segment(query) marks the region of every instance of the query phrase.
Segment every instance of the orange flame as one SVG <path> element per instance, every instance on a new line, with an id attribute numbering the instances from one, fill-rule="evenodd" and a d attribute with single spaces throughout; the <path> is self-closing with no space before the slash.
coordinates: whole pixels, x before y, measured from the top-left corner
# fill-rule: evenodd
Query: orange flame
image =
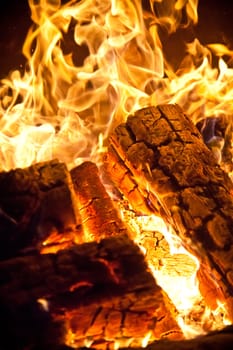
<path id="1" fill-rule="evenodd" d="M 183 7 L 187 14 L 187 24 L 197 20 L 196 1 L 167 1 L 155 3 L 160 15 L 156 18 L 153 12 L 143 12 L 140 1 L 99 0 L 71 1 L 64 5 L 59 1 L 40 0 L 36 2 L 29 0 L 33 24 L 28 33 L 23 48 L 23 53 L 27 60 L 27 66 L 22 77 L 17 69 L 3 80 L 0 91 L 1 99 L 1 166 L 4 171 L 16 167 L 24 167 L 36 162 L 53 158 L 59 158 L 71 167 L 88 158 L 97 161 L 98 138 L 101 133 L 105 140 L 111 128 L 122 120 L 132 111 L 148 104 L 161 102 L 165 99 L 156 95 L 155 88 L 164 78 L 164 62 L 158 30 L 159 26 L 166 26 L 170 32 L 178 27 L 181 21 L 181 14 Z M 83 55 L 83 47 L 89 52 L 83 61 L 79 57 Z M 150 3 L 154 11 L 154 2 Z"/>
<path id="2" fill-rule="evenodd" d="M 219 329 L 225 325 L 230 324 L 225 307 L 219 302 L 215 310 L 212 310 L 206 306 L 199 290 L 198 280 L 196 274 L 199 267 L 199 260 L 185 250 L 180 240 L 164 222 L 161 218 L 154 215 L 148 216 L 137 216 L 131 211 L 126 210 L 123 206 L 122 211 L 122 217 L 129 225 L 135 233 L 135 240 L 145 255 L 151 270 L 157 282 L 169 296 L 178 310 L 178 314 L 177 321 L 187 339 L 207 332 L 212 330 Z M 163 243 L 161 237 L 165 237 L 168 247 Z"/>
<path id="3" fill-rule="evenodd" d="M 72 0 L 62 5 L 61 0 L 29 0 L 33 25 L 29 30 L 23 48 L 23 53 L 28 61 L 23 76 L 18 69 L 1 81 L 0 92 L 0 170 L 7 170 L 18 167 L 25 167 L 37 162 L 57 158 L 65 163 L 71 168 L 85 160 L 100 162 L 100 155 L 110 131 L 126 118 L 128 114 L 142 107 L 170 102 L 180 104 L 196 123 L 207 117 L 216 117 L 224 115 L 228 122 L 227 132 L 232 146 L 233 82 L 233 69 L 228 66 L 225 57 L 232 59 L 233 52 L 222 44 L 213 44 L 205 47 L 197 39 L 186 45 L 186 56 L 179 66 L 178 70 L 174 71 L 169 61 L 164 57 L 161 28 L 169 34 L 182 27 L 197 23 L 198 18 L 197 9 L 199 0 L 150 0 L 150 7 L 144 12 L 140 0 Z M 218 67 L 213 67 L 212 62 L 213 55 L 218 56 Z M 158 230 L 164 231 L 161 222 Z M 198 295 L 192 305 L 196 303 L 200 296 Z M 159 278 L 158 270 L 155 274 Z"/>

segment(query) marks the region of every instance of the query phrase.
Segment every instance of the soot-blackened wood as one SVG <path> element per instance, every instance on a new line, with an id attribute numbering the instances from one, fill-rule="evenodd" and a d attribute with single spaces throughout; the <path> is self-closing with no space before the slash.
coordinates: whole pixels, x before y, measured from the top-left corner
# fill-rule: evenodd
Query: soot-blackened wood
<path id="1" fill-rule="evenodd" d="M 168 224 L 170 224 L 183 243 L 187 250 L 199 258 L 201 265 L 199 273 L 202 294 L 211 306 L 219 299 L 227 303 L 230 318 L 233 319 L 233 233 L 233 186 L 227 174 L 219 167 L 213 154 L 204 143 L 200 133 L 191 121 L 177 105 L 160 105 L 162 106 L 145 108 L 128 117 L 127 122 L 118 126 L 110 137 L 110 144 L 109 153 L 113 149 L 125 166 L 132 174 L 134 180 L 142 190 L 147 192 L 147 199 L 156 209 Z"/>
<path id="2" fill-rule="evenodd" d="M 127 234 L 127 228 L 120 218 L 118 212 L 114 206 L 112 201 L 100 179 L 99 171 L 96 165 L 91 162 L 84 162 L 79 166 L 71 170 L 71 175 L 77 199 L 77 204 L 82 222 L 83 226 L 83 232 L 84 236 L 82 238 L 85 243 L 92 240 L 99 240 L 106 237 L 118 234 Z"/>
<path id="3" fill-rule="evenodd" d="M 39 245 L 48 237 L 51 232 L 72 232 L 80 222 L 77 208 L 75 202 L 75 195 L 70 174 L 65 164 L 55 160 L 53 161 L 39 163 L 23 169 L 15 169 L 8 172 L 4 172 L 0 173 L 0 240 L 0 257 L 3 259 L 17 254 L 19 250 L 31 246 Z"/>
<path id="4" fill-rule="evenodd" d="M 176 311 L 168 297 L 156 283 L 147 266 L 144 256 L 137 245 L 125 235 L 119 235 L 113 237 L 105 238 L 98 243 L 92 242 L 75 246 L 68 249 L 59 251 L 55 254 L 36 255 L 20 257 L 6 261 L 0 263 L 0 274 L 1 278 L 0 291 L 0 310 L 4 310 L 4 315 L 13 315 L 19 311 L 26 305 L 30 305 L 37 302 L 43 305 L 46 299 L 49 310 L 49 314 L 57 324 L 63 324 L 65 328 L 63 343 L 79 346 L 83 346 L 87 339 L 94 341 L 114 341 L 118 339 L 135 337 L 140 342 L 150 330 L 155 338 L 166 337 L 181 338 L 181 332 L 174 318 Z M 13 328 L 11 335 L 13 337 L 15 332 Z M 20 316 L 17 320 L 20 322 Z"/>

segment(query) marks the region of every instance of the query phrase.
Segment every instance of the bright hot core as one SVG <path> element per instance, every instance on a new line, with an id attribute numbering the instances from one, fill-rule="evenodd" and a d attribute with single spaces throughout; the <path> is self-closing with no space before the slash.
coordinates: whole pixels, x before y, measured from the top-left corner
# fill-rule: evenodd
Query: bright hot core
<path id="1" fill-rule="evenodd" d="M 186 55 L 175 72 L 165 55 L 161 33 L 172 34 L 181 27 L 186 28 L 198 22 L 198 0 L 149 0 L 145 11 L 140 0 L 95 0 L 69 1 L 64 4 L 58 0 L 29 0 L 33 24 L 26 37 L 22 50 L 27 62 L 23 75 L 18 69 L 13 71 L 0 82 L 0 171 L 6 171 L 18 167 L 25 167 L 38 162 L 56 158 L 65 163 L 70 169 L 86 160 L 90 160 L 100 165 L 102 154 L 105 150 L 108 135 L 114 127 L 125 120 L 129 114 L 143 107 L 165 103 L 178 103 L 192 119 L 195 124 L 209 117 L 214 118 L 224 115 L 228 123 L 227 134 L 232 144 L 233 86 L 233 70 L 229 64 L 233 54 L 226 46 L 216 43 L 204 47 L 197 38 L 192 42 L 186 43 Z M 226 323 L 224 319 L 224 305 L 219 305 L 218 310 L 209 310 L 204 304 L 199 292 L 196 277 L 198 262 L 184 251 L 180 243 L 175 241 L 172 233 L 158 217 L 135 217 L 131 212 L 119 208 L 125 220 L 132 225 L 137 233 L 136 241 L 142 248 L 158 282 L 170 296 L 179 311 L 178 319 L 186 336 L 195 335 L 220 327 Z M 169 247 L 163 260 L 163 265 L 157 268 L 153 254 L 154 248 L 151 238 L 156 233 L 164 236 Z M 174 260 L 174 253 L 181 265 L 174 273 L 169 265 Z M 215 149 L 221 164 L 221 151 L 225 140 L 220 140 Z M 218 65 L 213 67 L 212 58 L 217 57 Z M 182 265 L 189 264 L 189 269 L 184 272 Z M 85 59 L 82 52 L 86 52 Z"/>

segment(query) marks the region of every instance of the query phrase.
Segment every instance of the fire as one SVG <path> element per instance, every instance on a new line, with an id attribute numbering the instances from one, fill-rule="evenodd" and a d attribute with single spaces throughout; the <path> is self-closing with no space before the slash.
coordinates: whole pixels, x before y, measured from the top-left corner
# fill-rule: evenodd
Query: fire
<path id="1" fill-rule="evenodd" d="M 200 293 L 196 274 L 199 267 L 199 261 L 185 249 L 179 239 L 165 223 L 160 217 L 154 215 L 148 216 L 137 216 L 131 211 L 122 208 L 122 216 L 129 224 L 133 229 L 136 235 L 135 240 L 139 245 L 146 256 L 150 267 L 158 283 L 169 296 L 179 312 L 177 320 L 186 338 L 191 338 L 197 335 L 204 334 L 208 331 L 220 328 L 224 325 L 230 324 L 230 321 L 225 317 L 226 313 L 224 305 L 219 302 L 215 310 L 211 310 L 205 303 Z M 165 236 L 165 242 L 162 241 Z"/>
<path id="2" fill-rule="evenodd" d="M 186 48 L 187 55 L 175 73 L 163 55 L 163 47 L 159 32 L 162 27 L 170 34 L 182 26 L 187 26 L 197 22 L 197 0 L 181 1 L 150 1 L 150 10 L 143 11 L 140 1 L 70 1 L 62 5 L 60 0 L 53 1 L 45 0 L 37 2 L 29 0 L 33 25 L 29 31 L 23 47 L 23 53 L 28 61 L 23 76 L 17 69 L 2 81 L 0 92 L 1 100 L 1 135 L 1 166 L 2 170 L 28 166 L 35 162 L 57 158 L 65 162 L 71 167 L 88 158 L 99 162 L 98 145 L 99 134 L 105 141 L 112 127 L 125 119 L 128 114 L 146 105 L 168 102 L 181 104 L 196 123 L 206 117 L 228 116 L 230 125 L 232 93 L 232 69 L 228 67 L 222 56 L 232 58 L 232 51 L 219 43 L 205 48 L 196 38 L 193 43 L 187 43 Z M 219 58 L 219 67 L 212 68 L 212 50 Z M 182 15 L 183 11 L 186 19 L 185 24 Z M 82 59 L 84 49 L 87 55 Z"/>
<path id="3" fill-rule="evenodd" d="M 8 170 L 18 167 L 26 167 L 37 162 L 57 158 L 68 165 L 70 169 L 86 160 L 90 160 L 100 164 L 103 151 L 110 131 L 118 124 L 126 119 L 127 115 L 142 107 L 164 103 L 179 103 L 196 124 L 201 123 L 204 129 L 207 117 L 216 121 L 222 116 L 227 123 L 226 134 L 216 137 L 214 128 L 208 140 L 219 161 L 230 173 L 232 170 L 221 155 L 227 141 L 232 148 L 233 80 L 233 70 L 227 62 L 227 58 L 232 60 L 233 52 L 221 43 L 203 46 L 197 38 L 192 42 L 186 44 L 186 56 L 180 63 L 179 68 L 175 71 L 163 52 L 161 29 L 168 35 L 176 31 L 180 26 L 187 27 L 198 22 L 198 0 L 151 0 L 146 11 L 139 0 L 95 0 L 69 1 L 64 4 L 59 0 L 29 0 L 33 25 L 29 30 L 22 49 L 27 61 L 24 73 L 16 69 L 0 82 L 0 147 L 1 170 Z M 140 217 L 132 220 L 124 213 L 124 219 L 131 223 L 136 231 L 140 228 L 137 240 L 144 250 L 156 278 L 168 293 L 173 291 L 174 284 L 181 286 L 171 297 L 180 313 L 179 318 L 183 324 L 188 317 L 202 323 L 196 333 L 215 328 L 225 323 L 219 315 L 224 313 L 224 304 L 218 307 L 218 317 L 204 306 L 198 288 L 195 276 L 198 268 L 198 261 L 183 251 L 180 242 L 175 242 L 171 233 L 159 217 L 148 218 Z M 155 269 L 154 261 L 148 246 L 150 239 L 142 238 L 142 231 L 163 233 L 172 248 L 179 246 L 177 257 L 185 256 L 190 265 L 190 271 L 180 276 L 171 276 L 171 270 L 166 271 L 162 268 Z M 218 57 L 218 67 L 212 64 L 213 57 Z M 149 341 L 149 335 L 146 335 L 143 346 Z M 209 326 L 203 319 L 211 319 Z M 167 291 L 168 279 L 171 284 Z M 147 225 L 152 222 L 152 228 Z M 182 300 L 185 304 L 179 305 Z"/>
<path id="4" fill-rule="evenodd" d="M 18 166 L 23 167 L 42 160 L 58 158 L 67 163 L 71 167 L 87 158 L 96 160 L 97 139 L 101 133 L 106 140 L 110 129 L 121 121 L 132 111 L 148 104 L 161 102 L 165 98 L 156 93 L 156 86 L 164 81 L 165 65 L 158 30 L 159 25 L 171 26 L 170 30 L 175 30 L 181 19 L 181 11 L 184 7 L 187 12 L 189 21 L 195 20 L 195 1 L 186 3 L 178 2 L 172 15 L 172 6 L 165 3 L 165 7 L 161 6 L 161 18 L 156 19 L 153 13 L 143 13 L 140 1 L 97 1 L 87 0 L 79 2 L 71 1 L 64 5 L 59 1 L 37 1 L 29 0 L 34 25 L 29 31 L 23 47 L 23 52 L 28 62 L 23 76 L 16 70 L 3 80 L 0 93 L 1 97 L 1 158 L 2 169 L 7 170 Z M 81 63 L 79 56 L 84 46 L 89 53 Z M 72 36 L 72 51 L 64 38 Z"/>

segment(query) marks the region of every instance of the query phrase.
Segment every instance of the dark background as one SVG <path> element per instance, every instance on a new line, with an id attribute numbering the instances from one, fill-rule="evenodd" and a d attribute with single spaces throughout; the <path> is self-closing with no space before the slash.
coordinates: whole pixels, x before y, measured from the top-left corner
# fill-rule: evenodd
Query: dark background
<path id="1" fill-rule="evenodd" d="M 226 44 L 233 49 L 233 27 L 232 23 L 233 15 L 233 2 L 229 4 L 229 0 L 199 0 L 199 5 L 198 9 L 199 19 L 198 25 L 188 30 L 181 30 L 171 36 L 165 40 L 166 52 L 174 59 L 174 65 L 179 61 L 184 49 L 184 43 L 188 41 L 192 41 L 195 36 L 204 44 L 220 42 Z M 30 11 L 27 0 L 1 0 L 0 9 L 0 78 L 6 76 L 10 70 L 18 68 L 24 69 L 24 59 L 21 53 L 21 49 L 27 32 L 31 23 L 30 16 Z M 144 3 L 149 2 L 149 0 L 144 0 Z"/>

